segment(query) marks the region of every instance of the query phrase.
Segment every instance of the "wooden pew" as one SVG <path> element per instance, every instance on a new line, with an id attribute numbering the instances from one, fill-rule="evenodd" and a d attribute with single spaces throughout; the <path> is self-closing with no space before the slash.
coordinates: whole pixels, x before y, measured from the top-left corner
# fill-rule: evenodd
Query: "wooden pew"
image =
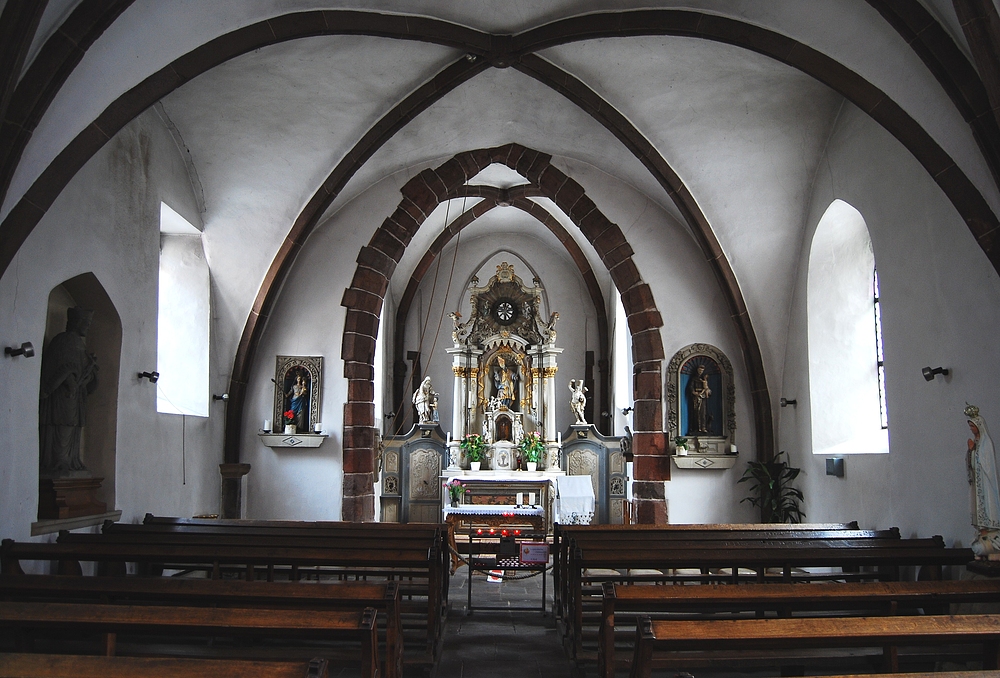
<path id="1" fill-rule="evenodd" d="M 639 618 L 631 674 L 631 678 L 649 678 L 654 665 L 676 667 L 703 666 L 712 662 L 713 655 L 736 651 L 799 650 L 807 648 L 881 648 L 888 672 L 898 672 L 897 646 L 938 646 L 975 643 L 983 645 L 981 654 L 984 669 L 996 670 L 1000 643 L 1000 615 L 959 615 L 955 616 L 925 616 L 798 618 L 696 620 L 652 620 L 647 616 Z M 771 666 L 779 666 L 784 663 L 780 655 L 776 655 Z"/>
<path id="2" fill-rule="evenodd" d="M 441 615 L 447 607 L 449 581 L 448 556 L 445 536 L 448 526 L 436 524 L 354 523 L 339 521 L 306 521 L 191 519 L 146 514 L 143 524 L 138 525 L 105 521 L 102 533 L 107 534 L 152 534 L 217 535 L 231 537 L 238 535 L 255 538 L 255 543 L 263 543 L 263 539 L 298 537 L 325 539 L 331 544 L 362 543 L 356 540 L 364 540 L 364 547 L 381 548 L 388 546 L 397 548 L 406 544 L 419 549 L 424 540 L 441 559 L 441 567 L 434 567 L 439 579 L 435 585 L 440 595 Z"/>
<path id="3" fill-rule="evenodd" d="M 654 586 L 620 585 L 605 581 L 603 604 L 599 629 L 598 656 L 599 676 L 612 678 L 615 674 L 616 613 L 627 612 L 632 620 L 637 613 L 650 614 L 668 613 L 682 616 L 686 613 L 752 613 L 759 617 L 769 612 L 786 617 L 794 613 L 819 614 L 913 614 L 922 610 L 935 614 L 947 613 L 949 604 L 968 602 L 1000 602 L 1000 580 L 984 580 L 825 584 L 780 584 L 733 586 Z"/>
<path id="4" fill-rule="evenodd" d="M 759 538 L 779 539 L 784 538 L 834 538 L 850 533 L 851 538 L 866 538 L 870 537 L 899 538 L 898 528 L 880 531 L 860 530 L 856 521 L 846 523 L 772 524 L 753 523 L 747 524 L 693 524 L 657 525 L 554 525 L 553 550 L 553 576 L 554 606 L 558 617 L 563 613 L 567 582 L 566 570 L 572 549 L 597 541 L 627 539 L 640 542 L 679 539 L 701 539 L 705 540 Z M 624 548 L 637 548 L 627 544 Z"/>
<path id="5" fill-rule="evenodd" d="M 115 656 L 118 635 L 122 633 L 168 635 L 219 637 L 224 636 L 269 638 L 280 637 L 309 638 L 327 641 L 350 641 L 359 643 L 361 672 L 364 678 L 378 678 L 376 611 L 370 607 L 360 611 L 309 611 L 270 609 L 103 605 L 37 602 L 8 602 L 0 607 L 0 627 L 16 634 L 20 645 L 30 645 L 30 632 L 41 630 L 55 631 L 96 632 L 104 634 L 103 651 L 106 656 Z"/>
<path id="6" fill-rule="evenodd" d="M 963 565 L 974 558 L 969 549 L 945 549 L 942 540 L 938 539 L 928 540 L 890 540 L 888 544 L 878 540 L 870 545 L 845 543 L 816 546 L 792 540 L 785 540 L 761 544 L 753 541 L 742 544 L 732 542 L 722 543 L 704 542 L 698 546 L 687 548 L 654 544 L 635 550 L 574 549 L 568 571 L 569 589 L 566 613 L 563 618 L 566 638 L 573 658 L 581 651 L 584 608 L 591 598 L 599 608 L 597 597 L 601 593 L 594 589 L 605 581 L 632 582 L 650 579 L 644 575 L 610 574 L 616 570 L 644 570 L 709 569 L 732 568 L 732 575 L 715 579 L 737 583 L 742 581 L 738 570 L 745 568 L 757 572 L 752 581 L 763 582 L 768 569 L 782 572 L 781 581 L 791 582 L 793 572 L 801 568 L 834 568 L 847 572 L 856 572 L 863 568 L 876 568 L 868 577 L 883 580 L 898 580 L 899 567 L 933 565 L 939 572 L 942 565 Z M 668 575 L 654 577 L 662 582 L 676 578 Z M 803 577 L 807 580 L 817 576 L 806 573 Z"/>
<path id="7" fill-rule="evenodd" d="M 0 655 L 0 678 L 328 678 L 328 661 L 318 658 L 309 661 L 281 662 L 177 658 L 118 657 L 9 653 Z"/>
<path id="8" fill-rule="evenodd" d="M 4 541 L 0 545 L 0 573 L 23 575 L 20 560 L 57 561 L 59 574 L 82 575 L 81 561 L 98 562 L 98 574 L 109 570 L 101 564 L 132 562 L 147 569 L 167 566 L 178 569 L 205 569 L 217 580 L 224 566 L 241 567 L 249 581 L 255 580 L 255 568 L 264 567 L 271 575 L 276 567 L 302 568 L 318 567 L 346 575 L 375 578 L 425 580 L 428 585 L 420 590 L 427 598 L 401 604 L 401 611 L 419 610 L 421 627 L 427 629 L 423 652 L 407 652 L 405 661 L 431 666 L 435 663 L 440 643 L 442 627 L 442 603 L 439 571 L 445 565 L 432 549 L 402 549 L 388 548 L 381 550 L 342 548 L 335 545 L 300 547 L 192 544 L 121 543 L 44 543 Z M 112 571 L 124 574 L 124 567 L 113 567 Z"/>
<path id="9" fill-rule="evenodd" d="M 258 607 L 303 610 L 361 610 L 367 607 L 374 608 L 386 627 L 386 651 L 382 663 L 382 674 L 388 678 L 401 678 L 403 654 L 399 587 L 397 582 L 339 582 L 310 584 L 291 582 L 254 582 L 223 580 L 117 577 L 63 577 L 47 575 L 0 575 L 0 601 L 33 601 L 84 602 L 94 604 L 152 604 L 187 606 Z"/>

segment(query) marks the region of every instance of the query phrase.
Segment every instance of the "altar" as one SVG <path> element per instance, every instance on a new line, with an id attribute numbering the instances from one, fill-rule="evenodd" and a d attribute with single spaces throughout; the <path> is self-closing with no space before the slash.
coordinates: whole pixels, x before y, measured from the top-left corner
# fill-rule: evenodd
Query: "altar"
<path id="1" fill-rule="evenodd" d="M 626 514 L 627 488 L 626 457 L 620 438 L 602 436 L 585 419 L 586 390 L 582 380 L 570 379 L 569 407 L 577 420 L 565 432 L 556 430 L 556 411 L 567 407 L 566 399 L 557 400 L 555 386 L 559 357 L 564 350 L 556 345 L 558 313 L 543 314 L 543 288 L 538 277 L 526 286 L 508 262 L 502 262 L 484 287 L 475 276 L 469 286 L 471 314 L 466 321 L 458 311 L 449 314 L 453 321 L 452 346 L 448 350 L 453 374 L 451 425 L 448 433 L 441 428 L 448 416 L 437 411 L 438 396 L 429 377 L 424 377 L 411 398 L 417 416 L 410 433 L 385 437 L 379 454 L 381 520 L 387 522 L 440 522 L 443 515 L 461 531 L 496 528 L 504 518 L 522 518 L 525 514 L 500 511 L 497 518 L 488 509 L 461 509 L 449 515 L 442 481 L 458 479 L 470 489 L 465 503 L 475 506 L 518 506 L 534 495 L 542 517 L 504 523 L 514 529 L 537 529 L 549 534 L 553 524 L 554 479 L 565 474 L 590 476 L 596 500 L 594 518 L 600 522 L 622 523 Z"/>

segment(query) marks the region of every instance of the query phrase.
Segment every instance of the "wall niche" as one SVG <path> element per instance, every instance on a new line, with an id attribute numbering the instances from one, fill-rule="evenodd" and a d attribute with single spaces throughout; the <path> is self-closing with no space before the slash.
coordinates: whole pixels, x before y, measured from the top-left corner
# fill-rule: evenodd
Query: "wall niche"
<path id="1" fill-rule="evenodd" d="M 52 459 L 45 459 L 46 440 L 57 434 L 43 423 L 48 419 L 42 411 L 49 406 L 40 402 L 38 522 L 32 525 L 32 535 L 84 526 L 103 519 L 115 505 L 117 411 L 122 333 L 120 316 L 107 293 L 95 275 L 88 272 L 65 281 L 51 290 L 46 311 L 46 328 L 41 355 L 42 361 L 40 392 L 51 382 L 61 378 L 52 374 L 58 369 L 46 356 L 55 337 L 66 330 L 69 308 L 80 307 L 94 312 L 86 334 L 86 353 L 95 355 L 98 368 L 96 385 L 85 399 L 85 422 L 80 433 L 79 458 L 86 470 L 52 472 Z"/>

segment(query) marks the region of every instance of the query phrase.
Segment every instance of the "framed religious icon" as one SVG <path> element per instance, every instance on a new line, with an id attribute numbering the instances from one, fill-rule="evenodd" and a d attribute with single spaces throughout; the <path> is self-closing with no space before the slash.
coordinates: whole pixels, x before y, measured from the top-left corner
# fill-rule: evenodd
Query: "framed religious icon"
<path id="1" fill-rule="evenodd" d="M 273 427 L 276 432 L 286 431 L 290 433 L 311 433 L 319 421 L 323 358 L 319 356 L 277 356 L 276 360 L 274 402 L 274 419 Z M 293 426 L 295 431 L 288 430 L 288 426 Z"/>
<path id="2" fill-rule="evenodd" d="M 671 448 L 676 455 L 734 455 L 736 446 L 735 395 L 731 363 L 722 351 L 712 345 L 699 343 L 689 345 L 676 353 L 668 364 L 666 390 L 668 405 L 668 428 Z"/>

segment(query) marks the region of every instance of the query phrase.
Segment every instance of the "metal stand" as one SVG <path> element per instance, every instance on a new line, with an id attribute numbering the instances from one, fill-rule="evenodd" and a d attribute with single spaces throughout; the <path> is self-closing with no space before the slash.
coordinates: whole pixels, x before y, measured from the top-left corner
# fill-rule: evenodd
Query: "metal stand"
<path id="1" fill-rule="evenodd" d="M 467 614 L 471 614 L 474 609 L 488 610 L 540 611 L 546 615 L 546 578 L 545 571 L 547 567 L 546 563 L 530 564 L 522 564 L 517 557 L 511 558 L 501 558 L 493 556 L 489 557 L 470 555 L 469 562 L 469 573 L 467 591 Z M 488 572 L 496 569 L 520 571 L 532 571 L 541 573 L 542 579 L 541 607 L 484 606 L 472 606 L 472 591 L 475 572 Z"/>

